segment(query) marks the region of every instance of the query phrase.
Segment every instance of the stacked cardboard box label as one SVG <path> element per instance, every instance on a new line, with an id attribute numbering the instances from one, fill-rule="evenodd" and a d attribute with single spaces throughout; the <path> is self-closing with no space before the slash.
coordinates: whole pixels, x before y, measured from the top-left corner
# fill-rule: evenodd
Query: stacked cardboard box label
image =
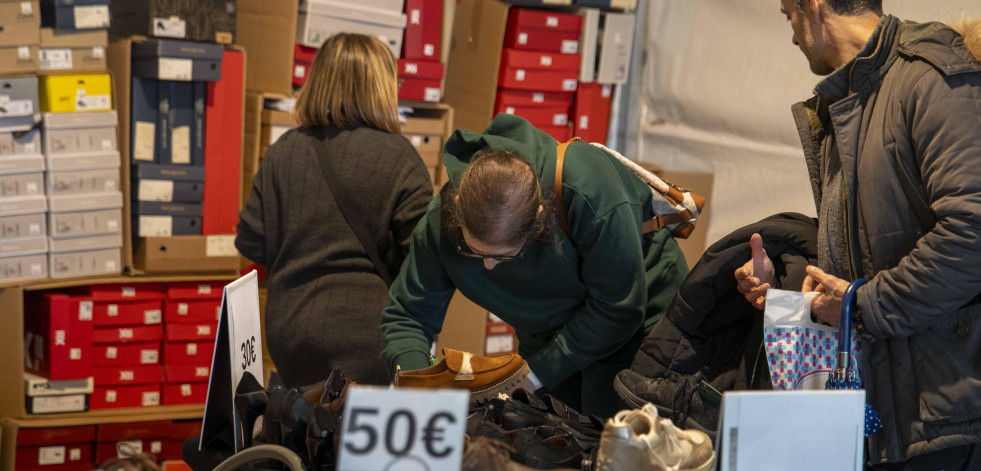
<path id="1" fill-rule="evenodd" d="M 523 117 L 536 127 L 562 143 L 570 138 L 569 115 L 578 82 L 581 59 L 579 52 L 579 40 L 583 17 L 575 14 L 520 8 L 514 8 L 509 11 L 499 75 L 495 113 L 508 113 Z"/>

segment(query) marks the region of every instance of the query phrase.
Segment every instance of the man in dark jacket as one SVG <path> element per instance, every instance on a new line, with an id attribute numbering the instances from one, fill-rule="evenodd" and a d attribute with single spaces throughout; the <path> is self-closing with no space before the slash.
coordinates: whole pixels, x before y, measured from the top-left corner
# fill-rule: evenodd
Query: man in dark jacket
<path id="1" fill-rule="evenodd" d="M 829 76 L 817 85 L 814 97 L 793 107 L 819 216 L 818 267 L 811 267 L 801 289 L 823 291 L 812 304 L 813 313 L 832 326 L 838 323 L 841 295 L 851 279 L 866 278 L 870 281 L 858 290 L 855 325 L 864 336 L 861 369 L 869 400 L 879 412 L 886 427 L 870 437 L 868 458 L 874 469 L 981 469 L 981 304 L 978 295 L 981 285 L 981 126 L 981 46 L 941 23 L 907 23 L 881 13 L 881 0 L 782 0 L 782 9 L 793 27 L 793 39 L 807 58 L 814 73 Z M 740 291 L 752 302 L 765 294 L 772 271 L 765 263 L 765 252 L 756 245 L 752 259 L 736 272 Z"/>

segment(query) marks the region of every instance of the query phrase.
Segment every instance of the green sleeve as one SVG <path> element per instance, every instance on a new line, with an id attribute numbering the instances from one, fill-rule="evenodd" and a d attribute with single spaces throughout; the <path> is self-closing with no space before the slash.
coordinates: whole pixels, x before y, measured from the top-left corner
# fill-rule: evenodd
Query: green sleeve
<path id="1" fill-rule="evenodd" d="M 381 356 L 393 378 L 398 365 L 404 370 L 420 369 L 430 366 L 430 347 L 435 337 L 441 330 L 447 308 L 455 288 L 444 270 L 439 252 L 440 234 L 438 196 L 430 205 L 425 216 L 418 224 L 413 232 L 408 255 L 390 289 L 391 303 L 382 313 L 380 326 L 384 344 Z"/>

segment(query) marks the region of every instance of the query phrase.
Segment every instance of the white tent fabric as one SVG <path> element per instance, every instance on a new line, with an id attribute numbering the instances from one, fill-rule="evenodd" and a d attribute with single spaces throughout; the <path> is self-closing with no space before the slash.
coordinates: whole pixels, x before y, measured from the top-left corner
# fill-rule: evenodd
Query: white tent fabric
<path id="1" fill-rule="evenodd" d="M 813 87 L 822 78 L 812 74 L 802 53 L 791 41 L 792 28 L 780 10 L 780 0 L 649 0 L 647 22 L 645 53 L 639 120 L 640 131 L 636 158 L 668 170 L 714 173 L 714 184 L 709 221 L 699 221 L 699 230 L 706 230 L 709 244 L 740 227 L 779 212 L 794 211 L 814 216 L 815 210 L 798 137 L 789 111 L 792 104 L 812 96 Z M 977 0 L 884 0 L 884 11 L 905 20 L 951 22 L 963 15 L 981 17 L 981 3 Z"/>

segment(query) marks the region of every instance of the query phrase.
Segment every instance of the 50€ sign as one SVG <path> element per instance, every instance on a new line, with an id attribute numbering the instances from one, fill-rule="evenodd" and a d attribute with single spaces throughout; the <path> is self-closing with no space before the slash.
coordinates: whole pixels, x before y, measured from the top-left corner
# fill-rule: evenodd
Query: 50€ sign
<path id="1" fill-rule="evenodd" d="M 411 389 L 407 388 L 394 389 L 364 386 L 351 386 L 346 400 L 338 462 L 338 470 L 431 470 L 458 469 L 462 458 L 463 440 L 469 397 L 468 391 Z"/>

